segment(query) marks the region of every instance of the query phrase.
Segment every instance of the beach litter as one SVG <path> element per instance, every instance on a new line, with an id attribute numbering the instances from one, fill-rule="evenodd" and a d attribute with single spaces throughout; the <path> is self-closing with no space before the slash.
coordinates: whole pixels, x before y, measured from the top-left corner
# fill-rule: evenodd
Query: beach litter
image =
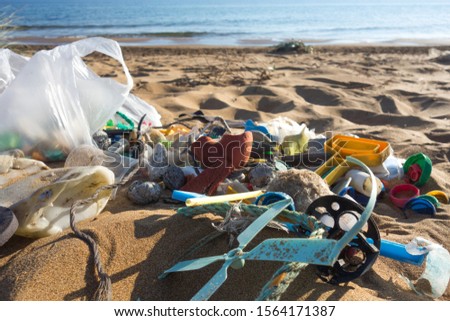
<path id="1" fill-rule="evenodd" d="M 349 189 L 353 189 L 353 196 L 359 195 L 356 199 L 363 200 L 366 205 L 386 190 L 381 180 L 370 172 L 361 170 L 366 164 L 375 169 L 381 177 L 394 179 L 403 176 L 402 168 L 392 156 L 392 150 L 387 142 L 371 140 L 339 135 L 335 135 L 329 140 L 324 142 L 324 149 L 331 155 L 328 161 L 334 164 L 325 171 L 323 165 L 315 172 L 308 169 L 286 169 L 277 171 L 273 163 L 278 158 L 270 158 L 258 163 L 249 158 L 246 183 L 253 189 L 276 193 L 285 193 L 299 215 L 306 215 L 310 206 L 323 199 L 336 197 L 329 187 L 333 186 L 342 195 L 347 197 L 343 202 L 353 210 L 350 210 L 339 204 L 338 209 L 326 208 L 327 215 L 316 215 L 319 223 L 325 225 L 326 232 L 335 237 L 350 230 L 361 218 L 362 208 L 348 193 Z M 402 262 L 421 266 L 427 255 L 413 255 L 408 252 L 404 244 L 381 239 L 374 220 L 368 218 L 364 236 L 353 240 L 341 254 L 340 259 L 326 267 L 320 266 L 320 270 L 323 280 L 335 284 L 346 282 L 366 273 L 380 255 Z M 194 193 L 191 198 L 177 195 L 176 199 L 186 202 L 187 209 L 180 208 L 178 213 L 191 216 L 207 212 L 224 215 L 225 219 L 219 226 L 223 229 L 230 221 L 230 216 L 225 209 L 232 210 L 222 202 L 234 200 L 244 201 L 245 197 L 238 194 L 228 194 L 233 197 L 208 196 L 203 193 Z M 243 251 L 245 243 L 220 257 L 226 261 L 223 267 L 192 299 L 197 300 L 208 299 L 225 280 L 227 267 L 243 267 L 245 259 L 259 259 L 258 249 L 247 252 Z M 173 272 L 198 269 L 218 260 L 220 256 L 182 262 L 165 271 L 161 276 L 163 279 Z M 244 127 L 255 132 L 262 132 L 265 137 L 277 137 L 269 132 L 266 127 L 247 121 Z M 284 253 L 279 253 L 279 243 L 275 246 L 267 240 L 275 254 L 264 253 L 273 261 L 275 257 L 282 262 Z M 239 227 L 245 226 L 251 230 L 253 225 L 247 219 L 239 223 Z M 245 212 L 249 205 L 240 202 L 239 213 Z M 295 151 L 295 155 L 301 154 L 308 148 Z M 275 210 L 267 217 L 278 217 Z M 283 205 L 277 212 L 282 213 L 287 205 Z M 301 135 L 284 136 L 298 139 Z M 278 203 L 283 204 L 283 197 L 277 199 Z M 333 176 L 327 182 L 326 178 L 330 176 L 330 168 Z M 425 159 L 422 155 L 411 159 Z M 256 203 L 262 208 L 268 204 Z M 299 255 L 295 262 L 302 262 Z M 269 245 L 261 245 L 264 251 Z M 424 174 L 429 177 L 428 167 Z M 279 295 L 268 297 L 280 299 Z M 415 208 L 416 213 L 420 214 L 421 210 Z M 290 231 L 296 231 L 291 224 Z M 422 198 L 425 203 L 432 201 Z M 266 298 L 269 296 L 260 296 L 259 299 Z M 438 207 L 438 201 L 433 204 Z M 406 209 L 402 203 L 401 208 Z M 264 196 L 260 195 L 257 200 Z"/>
<path id="2" fill-rule="evenodd" d="M 252 133 L 232 135 L 210 126 L 210 131 L 195 131 L 194 138 L 179 146 L 188 154 L 183 165 L 174 165 L 173 146 L 170 140 L 193 134 L 189 131 L 169 139 L 162 132 L 173 135 L 171 131 L 160 131 L 159 142 L 147 141 L 135 160 L 129 151 L 131 145 L 123 142 L 123 138 L 110 145 L 102 145 L 104 149 L 85 145 L 74 148 L 67 158 L 64 172 L 75 168 L 89 170 L 100 167 L 104 171 L 109 171 L 108 164 L 122 164 L 125 158 L 131 166 L 118 166 L 119 172 L 102 186 L 112 186 L 117 176 L 124 178 L 127 173 L 126 182 L 134 176 L 129 169 L 137 170 L 140 161 L 149 180 L 134 180 L 128 188 L 128 198 L 135 204 L 142 206 L 157 202 L 163 195 L 163 189 L 173 190 L 172 198 L 186 203 L 187 207 L 178 209 L 179 214 L 193 216 L 207 212 L 223 215 L 224 221 L 213 226 L 217 233 L 229 235 L 229 244 L 232 248 L 227 254 L 182 262 L 167 270 L 161 275 L 162 279 L 174 272 L 198 269 L 218 260 L 225 260 L 224 265 L 210 281 L 192 299 L 197 300 L 208 300 L 225 280 L 228 267 L 243 268 L 246 260 L 264 260 L 285 262 L 283 267 L 272 276 L 257 299 L 266 300 L 280 299 L 282 294 L 299 273 L 309 264 L 317 265 L 319 275 L 326 283 L 337 284 L 350 281 L 366 273 L 380 255 L 405 263 L 421 266 L 427 257 L 423 252 L 418 256 L 409 253 L 402 244 L 381 239 L 374 220 L 369 217 L 382 189 L 381 182 L 363 162 L 368 160 L 369 165 L 378 168 L 387 157 L 387 143 L 382 142 L 382 155 L 380 159 L 378 146 L 374 148 L 365 140 L 336 136 L 344 141 L 351 141 L 350 146 L 337 142 L 339 148 L 331 153 L 330 159 L 344 169 L 334 176 L 331 184 L 326 181 L 329 172 L 321 177 L 318 170 L 290 168 L 276 157 L 254 159 L 250 157 L 253 147 Z M 267 239 L 247 253 L 243 249 L 265 225 L 276 226 L 290 233 L 302 234 L 308 239 L 289 238 Z M 348 193 L 349 188 L 367 198 L 365 210 Z M 102 277 L 103 298 L 110 297 L 109 277 L 103 272 Z M 323 143 L 324 149 L 337 141 L 336 137 Z M 83 195 L 87 198 L 98 190 L 97 186 Z M 137 133 L 136 140 L 145 140 L 141 132 Z M 422 201 L 429 202 L 433 195 L 428 195 Z M 296 152 L 300 154 L 309 152 L 307 148 Z M 434 190 L 432 194 L 443 197 L 440 192 Z M 322 242 L 308 243 L 311 238 Z M 272 136 L 280 139 L 280 132 Z M 11 164 L 11 159 L 6 159 L 5 164 Z M 336 196 L 335 192 L 348 198 Z M 282 137 L 297 137 L 293 134 Z M 111 196 L 110 188 L 106 199 Z M 390 192 L 396 194 L 395 187 Z M 215 138 L 210 138 L 211 131 Z M 406 204 L 412 197 L 405 200 Z"/>
<path id="3" fill-rule="evenodd" d="M 0 206 L 8 207 L 14 212 L 19 224 L 16 234 L 27 237 L 36 238 L 52 235 L 60 232 L 69 227 L 69 212 L 72 205 L 76 200 L 88 198 L 103 186 L 114 183 L 114 174 L 105 167 L 97 166 L 79 167 L 43 170 L 35 174 L 22 176 L 22 180 L 17 178 L 16 174 L 13 180 L 0 189 Z M 75 220 L 79 221 L 97 216 L 102 211 L 110 197 L 111 191 L 100 194 L 98 198 L 87 204 L 80 209 Z"/>
<path id="4" fill-rule="evenodd" d="M 310 46 L 306 45 L 301 41 L 295 40 L 294 40 L 286 42 L 282 42 L 275 46 L 271 53 L 282 54 L 292 53 L 301 54 L 309 54 L 313 52 L 313 48 Z"/>
<path id="5" fill-rule="evenodd" d="M 0 247 L 2 246 L 13 236 L 17 229 L 19 225 L 16 217 L 12 211 L 8 208 L 0 206 Z"/>
<path id="6" fill-rule="evenodd" d="M 283 239 L 267 239 L 248 252 L 244 252 L 244 249 L 250 242 L 271 220 L 275 218 L 292 203 L 292 199 L 285 199 L 272 204 L 254 221 L 237 237 L 239 246 L 222 255 L 185 261 L 177 264 L 163 273 L 159 278 L 166 278 L 170 273 L 200 269 L 208 265 L 221 260 L 225 261 L 222 267 L 210 280 L 192 299 L 197 300 L 208 300 L 227 279 L 227 270 L 230 266 L 237 269 L 243 267 L 246 260 L 277 261 L 299 265 L 288 275 L 281 270 L 277 272 L 262 291 L 258 299 L 278 299 L 298 273 L 309 264 L 329 266 L 334 266 L 343 249 L 360 233 L 361 228 L 367 223 L 374 206 L 376 197 L 375 186 L 372 187 L 371 199 L 367 207 L 363 210 L 359 219 L 345 231 L 340 226 L 339 230 L 345 232 L 336 239 L 321 239 L 325 232 L 317 220 L 315 225 L 312 216 L 291 212 L 292 217 L 296 217 L 291 223 L 300 224 L 310 232 L 310 238 L 317 239 L 316 242 L 306 239 L 295 238 Z M 320 206 L 326 206 L 328 210 L 333 211 L 339 219 L 346 212 L 339 211 L 339 206 L 344 202 L 353 203 L 345 198 L 334 197 L 321 202 Z M 375 261 L 368 256 L 364 263 L 358 262 L 357 276 L 365 272 Z M 355 275 L 354 271 L 347 273 L 339 268 L 337 274 L 345 274 L 344 280 L 350 280 Z M 373 176 L 369 169 L 359 161 L 349 157 L 348 162 L 354 162 L 361 166 Z M 376 257 L 378 250 L 375 246 L 369 245 L 370 250 Z M 340 283 L 340 279 L 334 279 L 334 282 Z M 338 206 L 338 210 L 333 210 L 334 206 Z M 284 281 L 283 286 L 279 288 L 280 283 Z M 183 213 L 191 214 L 189 210 Z M 320 198 L 315 201 L 324 199 Z"/>
<path id="7" fill-rule="evenodd" d="M 419 257 L 422 255 L 426 255 L 426 266 L 424 271 L 418 279 L 414 281 L 409 280 L 406 276 L 401 276 L 413 290 L 420 295 L 424 295 L 434 299 L 438 298 L 444 294 L 450 279 L 450 255 L 448 251 L 440 245 L 434 243 L 421 237 L 417 237 L 406 245 L 406 249 L 409 254 Z"/>
<path id="8" fill-rule="evenodd" d="M 286 117 L 277 117 L 266 122 L 246 121 L 227 121 L 219 116 L 210 117 L 202 114 L 182 115 L 172 123 L 163 126 L 155 109 L 129 93 L 131 80 L 116 43 L 97 38 L 37 55 L 28 60 L 20 58 L 24 73 L 10 75 L 0 98 L 23 109 L 28 103 L 14 96 L 15 80 L 26 76 L 29 63 L 40 59 L 45 62 L 56 52 L 62 54 L 74 47 L 81 53 L 70 57 L 71 74 L 76 78 L 74 86 L 82 89 L 70 106 L 55 104 L 47 95 L 45 103 L 39 103 L 41 116 L 64 111 L 71 115 L 67 131 L 61 132 L 68 120 L 62 116 L 59 123 L 48 117 L 32 134 L 28 128 L 32 119 L 25 116 L 0 130 L 0 229 L 0 245 L 4 245 L 13 233 L 32 238 L 49 236 L 71 227 L 76 236 L 87 242 L 94 253 L 97 273 L 100 283 L 94 299 L 112 299 L 111 281 L 101 263 L 97 241 L 75 226 L 76 222 L 96 217 L 121 186 L 128 184 L 126 194 L 130 202 L 143 208 L 162 200 L 180 206 L 176 213 L 189 217 L 211 212 L 224 218 L 220 223 L 212 223 L 213 234 L 200 240 L 199 245 L 221 235 L 228 235 L 229 251 L 224 254 L 184 261 L 184 257 L 176 264 L 162 272 L 160 279 L 168 278 L 171 273 L 201 269 L 215 262 L 224 261 L 222 266 L 192 299 L 208 300 L 226 280 L 228 268 L 243 269 L 246 260 L 282 262 L 282 266 L 259 292 L 258 300 L 278 300 L 303 269 L 310 264 L 316 266 L 320 280 L 332 284 L 342 284 L 360 277 L 369 271 L 380 256 L 419 266 L 426 265 L 424 274 L 415 282 L 407 281 L 413 290 L 436 299 L 443 294 L 448 284 L 448 251 L 429 241 L 415 241 L 428 246 L 427 251 L 416 251 L 409 246 L 381 238 L 376 222 L 371 215 L 375 205 L 383 196 L 408 217 L 418 214 L 435 216 L 440 205 L 449 203 L 446 192 L 435 190 L 425 193 L 424 187 L 430 178 L 432 167 L 430 158 L 421 152 L 403 160 L 396 158 L 390 142 L 339 134 L 328 137 L 317 135 L 304 123 L 300 124 Z M 105 52 L 120 62 L 127 77 L 127 85 L 121 85 L 86 72 L 80 58 L 92 51 Z M 265 226 L 280 229 L 283 237 L 266 239 L 247 251 L 247 247 Z M 64 167 L 51 169 L 43 162 L 25 157 L 31 157 L 41 160 L 65 160 Z M 97 97 L 86 96 L 88 84 L 93 84 L 102 94 Z M 2 51 L 3 60 L 15 54 Z M 113 97 L 103 98 L 111 90 L 115 92 Z"/>

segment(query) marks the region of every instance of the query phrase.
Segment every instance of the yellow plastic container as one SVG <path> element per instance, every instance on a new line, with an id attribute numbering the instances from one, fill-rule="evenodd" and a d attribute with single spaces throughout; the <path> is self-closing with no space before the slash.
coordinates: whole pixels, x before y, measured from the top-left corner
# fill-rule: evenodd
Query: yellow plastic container
<path id="1" fill-rule="evenodd" d="M 348 156 L 351 156 L 361 161 L 370 167 L 373 167 L 381 165 L 389 155 L 390 151 L 390 146 L 388 142 L 383 141 L 339 135 L 335 135 L 325 143 L 325 151 L 339 156 L 344 159 Z"/>
<path id="2" fill-rule="evenodd" d="M 353 155 L 359 153 L 377 153 L 380 147 L 379 144 L 350 140 L 343 139 L 338 139 L 332 142 L 332 146 L 333 150 L 349 155 Z"/>

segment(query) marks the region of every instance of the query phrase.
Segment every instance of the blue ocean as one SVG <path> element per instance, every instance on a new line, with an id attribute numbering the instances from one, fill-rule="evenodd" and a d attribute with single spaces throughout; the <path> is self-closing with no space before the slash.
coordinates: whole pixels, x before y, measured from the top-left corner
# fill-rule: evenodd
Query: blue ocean
<path id="1" fill-rule="evenodd" d="M 3 17 L 13 14 L 13 24 L 15 28 L 10 28 L 9 37 L 16 43 L 49 43 L 61 38 L 102 36 L 120 39 L 130 45 L 170 45 L 175 44 L 206 45 L 270 45 L 289 40 L 301 40 L 308 44 L 398 44 L 403 45 L 426 44 L 450 44 L 450 0 L 358 0 L 221 0 L 6 0 L 0 0 L 0 9 Z"/>

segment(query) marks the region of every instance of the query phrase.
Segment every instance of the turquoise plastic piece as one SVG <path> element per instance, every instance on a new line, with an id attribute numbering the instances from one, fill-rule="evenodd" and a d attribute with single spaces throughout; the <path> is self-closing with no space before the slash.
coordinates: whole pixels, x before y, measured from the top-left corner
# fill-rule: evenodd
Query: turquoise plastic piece
<path id="1" fill-rule="evenodd" d="M 0 151 L 2 151 L 14 149 L 19 149 L 23 146 L 21 138 L 18 134 L 12 133 L 2 133 L 4 134 L 0 134 Z"/>
<path id="2" fill-rule="evenodd" d="M 134 122 L 128 117 L 124 114 L 120 112 L 116 112 L 116 114 L 120 116 L 121 118 L 125 120 L 127 124 L 120 123 L 117 123 L 117 128 L 120 130 L 133 130 L 134 128 Z"/>

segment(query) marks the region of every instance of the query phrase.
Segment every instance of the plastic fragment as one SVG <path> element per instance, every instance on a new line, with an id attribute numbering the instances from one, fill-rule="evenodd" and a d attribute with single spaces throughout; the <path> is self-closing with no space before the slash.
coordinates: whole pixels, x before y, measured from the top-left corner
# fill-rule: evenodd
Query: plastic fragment
<path id="1" fill-rule="evenodd" d="M 434 243 L 421 237 L 415 237 L 410 243 L 406 245 L 406 250 L 413 255 L 418 255 L 427 253 L 426 263 L 426 267 L 423 273 L 417 280 L 412 281 L 402 275 L 402 279 L 410 286 L 410 288 L 420 295 L 424 295 L 435 299 L 438 298 L 444 294 L 448 285 L 450 277 L 450 253 L 440 245 Z"/>

